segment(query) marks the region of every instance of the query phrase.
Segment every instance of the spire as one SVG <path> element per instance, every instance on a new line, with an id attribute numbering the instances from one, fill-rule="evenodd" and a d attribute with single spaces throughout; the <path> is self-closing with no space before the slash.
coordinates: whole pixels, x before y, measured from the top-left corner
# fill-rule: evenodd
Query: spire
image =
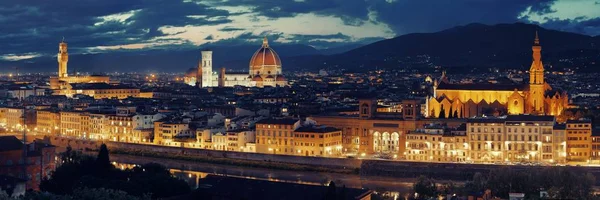
<path id="1" fill-rule="evenodd" d="M 62 43 L 64 43 L 65 39 L 65 37 L 63 35 L 61 42 Z"/>
<path id="2" fill-rule="evenodd" d="M 535 33 L 534 45 L 539 46 L 540 45 L 539 41 L 538 32 L 537 29 Z"/>
<path id="3" fill-rule="evenodd" d="M 265 47 L 268 47 L 269 46 L 267 37 L 265 36 L 263 40 L 263 45 L 261 46 Z"/>

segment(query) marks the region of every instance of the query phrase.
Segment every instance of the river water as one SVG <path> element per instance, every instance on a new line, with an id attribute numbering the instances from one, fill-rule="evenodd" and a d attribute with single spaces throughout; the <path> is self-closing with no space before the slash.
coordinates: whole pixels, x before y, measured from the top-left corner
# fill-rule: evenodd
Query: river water
<path id="1" fill-rule="evenodd" d="M 300 171 L 279 170 L 260 168 L 256 168 L 202 163 L 190 161 L 186 161 L 126 155 L 116 155 L 112 154 L 110 158 L 114 165 L 119 168 L 123 169 L 152 162 L 161 164 L 169 168 L 172 173 L 178 177 L 186 181 L 193 189 L 197 188 L 199 179 L 206 177 L 209 174 L 254 179 L 316 185 L 324 185 L 333 180 L 338 186 L 344 185 L 350 188 L 367 188 L 385 194 L 386 196 L 397 197 L 401 194 L 405 194 L 410 192 L 414 179 L 375 177 L 365 177 L 354 174 L 347 174 Z"/>

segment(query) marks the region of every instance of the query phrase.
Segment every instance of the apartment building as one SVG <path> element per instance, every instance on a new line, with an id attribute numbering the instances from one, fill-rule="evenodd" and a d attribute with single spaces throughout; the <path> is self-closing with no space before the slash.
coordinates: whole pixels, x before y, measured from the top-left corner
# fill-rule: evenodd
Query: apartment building
<path id="1" fill-rule="evenodd" d="M 592 126 L 590 120 L 568 120 L 566 124 L 566 128 L 567 146 L 567 160 L 571 162 L 590 162 L 589 160 L 591 155 L 592 145 Z"/>
<path id="2" fill-rule="evenodd" d="M 330 157 L 338 157 L 342 156 L 342 135 L 341 130 L 336 128 L 324 126 L 304 126 L 296 129 L 293 133 L 293 150 L 297 151 L 293 155 L 309 156 Z"/>
<path id="3" fill-rule="evenodd" d="M 294 119 L 285 118 L 283 119 L 264 119 L 259 121 L 255 123 L 256 131 L 256 153 L 281 154 L 294 154 L 295 150 L 293 145 L 294 139 L 293 131 L 300 126 L 300 120 Z"/>
<path id="4" fill-rule="evenodd" d="M 472 118 L 467 120 L 467 135 L 469 139 L 470 150 L 469 159 L 477 163 L 493 163 L 516 162 L 554 162 L 555 151 L 554 150 L 555 142 L 553 132 L 555 121 L 553 116 L 517 115 L 511 115 L 504 117 Z M 558 138 L 557 141 L 562 141 Z"/>
<path id="5" fill-rule="evenodd" d="M 454 128 L 449 128 L 443 125 L 437 124 L 432 124 L 413 131 L 409 131 L 406 137 L 406 151 L 405 156 L 406 160 L 415 161 L 440 162 L 464 162 L 467 160 L 468 146 L 466 131 L 466 126 L 464 125 Z"/>

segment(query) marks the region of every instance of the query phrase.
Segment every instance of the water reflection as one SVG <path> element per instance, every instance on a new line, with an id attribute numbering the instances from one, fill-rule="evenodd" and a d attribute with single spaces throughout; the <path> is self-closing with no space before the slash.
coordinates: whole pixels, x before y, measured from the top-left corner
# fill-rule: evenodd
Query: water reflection
<path id="1" fill-rule="evenodd" d="M 302 181 L 299 177 L 293 180 L 286 180 L 282 179 L 274 178 L 271 173 L 267 174 L 267 178 L 260 178 L 253 176 L 234 175 L 227 173 L 219 173 L 215 170 L 214 172 L 204 172 L 188 170 L 174 169 L 168 169 L 172 174 L 182 180 L 186 181 L 191 188 L 194 189 L 198 188 L 199 180 L 205 177 L 210 174 L 215 175 L 242 178 L 260 180 L 265 180 L 279 182 L 283 182 L 303 184 L 314 185 L 326 185 L 330 181 L 316 182 L 306 181 Z M 135 164 L 112 162 L 114 166 L 122 170 L 131 169 L 135 167 L 139 167 L 141 165 Z"/>

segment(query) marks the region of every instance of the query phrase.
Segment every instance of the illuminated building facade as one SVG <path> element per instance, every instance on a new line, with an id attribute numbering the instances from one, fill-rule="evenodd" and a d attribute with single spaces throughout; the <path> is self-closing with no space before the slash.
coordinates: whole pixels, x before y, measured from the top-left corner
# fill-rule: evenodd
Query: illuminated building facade
<path id="1" fill-rule="evenodd" d="M 342 134 L 340 129 L 335 128 L 331 127 L 318 126 L 314 127 L 312 126 L 310 127 L 300 127 L 296 129 L 293 133 L 293 143 L 295 150 L 295 155 L 306 156 L 333 157 L 338 157 L 342 156 Z"/>
<path id="2" fill-rule="evenodd" d="M 196 69 L 191 69 L 187 71 L 183 81 L 190 85 L 204 87 L 232 87 L 237 85 L 250 87 L 279 86 L 287 86 L 287 81 L 282 73 L 282 66 L 281 61 L 278 55 L 269 45 L 267 38 L 265 36 L 261 48 L 256 51 L 250 60 L 249 67 L 249 72 L 240 73 L 238 72 L 234 72 L 226 73 L 225 68 L 221 68 L 219 73 L 213 71 L 213 67 L 212 56 L 213 52 L 209 50 L 205 50 L 201 52 L 201 59 Z"/>
<path id="3" fill-rule="evenodd" d="M 315 115 L 309 118 L 320 124 L 341 129 L 342 133 L 342 145 L 344 153 L 355 154 L 362 156 L 373 154 L 388 154 L 393 157 L 403 158 L 406 147 L 406 137 L 407 133 L 423 127 L 427 124 L 436 123 L 446 123 L 448 127 L 457 127 L 465 121 L 462 119 L 446 119 L 442 120 L 421 118 L 420 103 L 418 100 L 406 100 L 402 102 L 403 113 L 384 113 L 377 112 L 377 104 L 376 99 L 364 98 L 359 100 L 359 115 L 343 116 Z"/>
<path id="4" fill-rule="evenodd" d="M 330 156 L 341 156 L 343 152 L 342 141 L 342 131 L 336 128 L 324 126 L 318 126 L 309 123 L 307 124 L 301 120 L 286 118 L 282 119 L 264 119 L 256 122 L 256 153 L 292 155 L 329 157 Z"/>
<path id="5" fill-rule="evenodd" d="M 294 143 L 294 130 L 299 127 L 301 122 L 295 119 L 265 119 L 259 121 L 255 123 L 256 131 L 256 153 L 281 154 L 291 155 L 295 153 Z"/>
<path id="6" fill-rule="evenodd" d="M 90 131 L 90 118 L 89 113 L 78 111 L 61 111 L 60 114 L 60 131 L 61 135 L 73 137 L 83 138 L 87 138 Z"/>
<path id="7" fill-rule="evenodd" d="M 591 121 L 587 120 L 568 120 L 566 125 L 567 149 L 567 160 L 575 162 L 589 162 L 591 154 L 592 144 L 592 128 Z"/>
<path id="8" fill-rule="evenodd" d="M 185 122 L 171 121 L 163 122 L 159 121 L 154 122 L 154 143 L 160 145 L 173 146 L 179 144 L 183 145 L 183 143 L 175 141 L 177 137 L 190 137 L 192 134 L 192 130 L 189 129 L 189 123 Z"/>
<path id="9" fill-rule="evenodd" d="M 423 128 L 408 132 L 406 136 L 406 160 L 413 161 L 440 162 L 464 162 L 467 160 L 469 151 L 465 127 L 464 125 L 458 128 L 449 128 L 439 125 L 430 125 Z"/>
<path id="10" fill-rule="evenodd" d="M 467 132 L 471 152 L 468 160 L 478 163 L 521 163 L 526 162 L 563 163 L 571 161 L 567 159 L 567 146 L 571 144 L 566 138 L 564 124 L 556 124 L 555 118 L 551 116 L 519 115 L 510 115 L 506 117 L 494 118 L 475 118 L 467 120 Z"/>
<path id="11" fill-rule="evenodd" d="M 537 33 L 532 47 L 533 55 L 533 60 L 529 71 L 530 77 L 529 84 L 454 84 L 449 82 L 444 72 L 439 82 L 436 80 L 434 84 L 434 95 L 428 100 L 426 117 L 439 118 L 468 118 L 499 110 L 509 114 L 531 114 L 560 115 L 568 105 L 568 95 L 564 92 L 555 90 L 544 80 L 544 69 L 541 57 L 541 47 Z"/>
<path id="12" fill-rule="evenodd" d="M 46 134 L 56 135 L 60 133 L 60 113 L 56 111 L 50 110 L 38 110 L 37 113 L 37 124 L 36 128 L 37 132 L 40 132 Z"/>

